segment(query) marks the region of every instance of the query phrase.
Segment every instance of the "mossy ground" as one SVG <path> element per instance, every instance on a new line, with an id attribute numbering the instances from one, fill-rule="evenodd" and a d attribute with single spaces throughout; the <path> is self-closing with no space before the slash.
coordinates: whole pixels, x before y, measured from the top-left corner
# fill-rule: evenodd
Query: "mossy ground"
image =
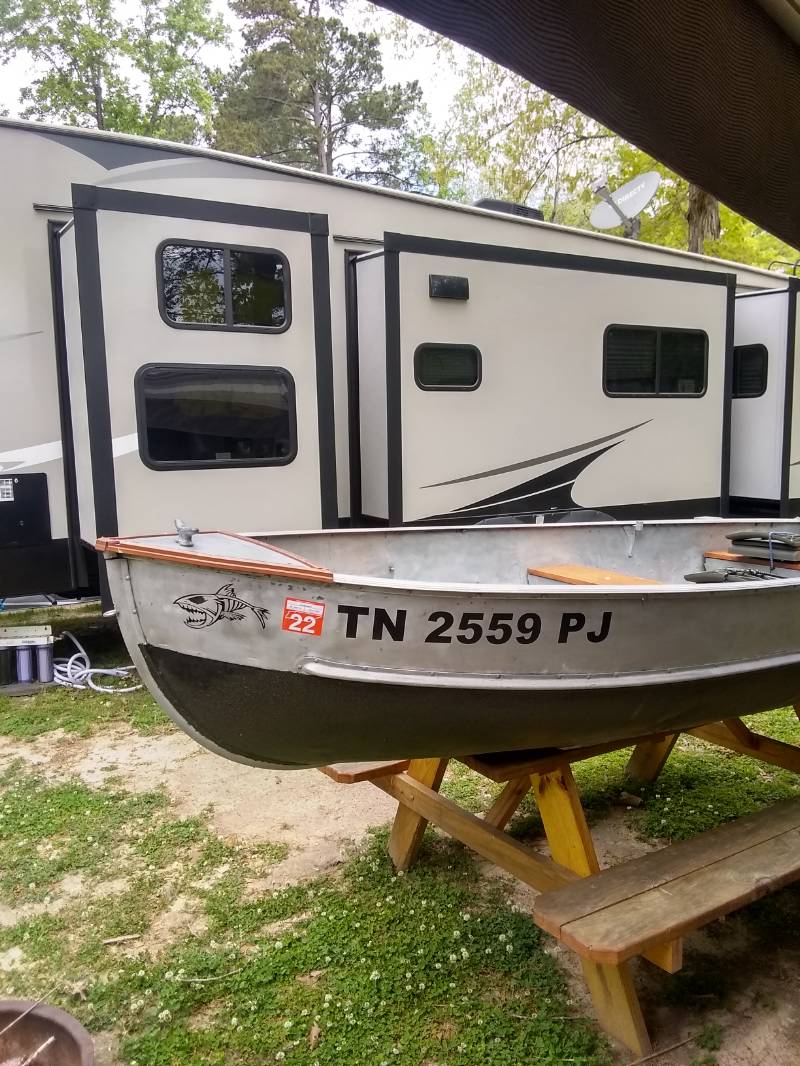
<path id="1" fill-rule="evenodd" d="M 530 917 L 515 908 L 508 884 L 482 878 L 469 854 L 456 843 L 428 835 L 420 861 L 406 877 L 396 877 L 385 854 L 385 835 L 379 831 L 336 875 L 255 895 L 252 886 L 286 856 L 283 845 L 250 845 L 218 838 L 204 816 L 178 819 L 161 792 L 133 793 L 122 779 L 95 789 L 80 781 L 39 775 L 21 759 L 8 764 L 0 779 L 0 898 L 11 923 L 0 929 L 0 964 L 5 995 L 36 997 L 46 991 L 94 1031 L 113 1031 L 119 1041 L 119 1058 L 130 1066 L 252 1065 L 275 1061 L 323 1065 L 343 1062 L 423 1066 L 573 1062 L 599 1066 L 616 1058 L 592 1022 L 569 998 L 567 982 Z M 798 792 L 798 779 L 787 773 L 682 737 L 657 784 L 644 790 L 642 807 L 625 813 L 634 831 L 647 840 L 680 839 Z M 23 754 L 26 741 L 59 729 L 81 736 L 122 725 L 146 735 L 173 728 L 148 696 L 50 690 L 31 698 L 0 698 L 0 734 Z M 659 997 L 685 1006 L 697 1039 L 696 1062 L 712 1063 L 726 1036 L 713 1021 L 705 1024 L 706 987 L 720 995 L 727 975 L 690 965 L 670 979 L 660 974 Z M 624 789 L 625 751 L 578 764 L 575 772 L 590 819 L 600 819 Z M 777 941 L 800 918 L 800 893 L 791 889 L 749 908 L 743 919 L 766 941 Z M 73 630 L 97 662 L 123 662 L 126 658 L 112 623 L 80 610 L 55 623 Z M 443 790 L 469 808 L 483 810 L 499 788 L 454 763 Z M 800 742 L 800 721 L 786 709 L 759 716 L 753 727 L 782 739 Z M 513 821 L 511 831 L 524 838 L 541 832 L 530 796 Z M 194 917 L 162 941 L 156 934 L 164 916 L 179 910 Z M 119 944 L 103 944 L 109 937 L 136 936 Z M 70 878 L 78 894 L 63 891 Z"/>

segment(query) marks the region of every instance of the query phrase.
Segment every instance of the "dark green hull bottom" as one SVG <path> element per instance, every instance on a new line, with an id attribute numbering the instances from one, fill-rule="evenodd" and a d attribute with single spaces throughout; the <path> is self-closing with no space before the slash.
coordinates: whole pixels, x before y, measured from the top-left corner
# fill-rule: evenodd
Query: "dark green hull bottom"
<path id="1" fill-rule="evenodd" d="M 225 663 L 146 645 L 140 649 L 161 692 L 189 728 L 211 745 L 238 759 L 297 768 L 319 766 L 332 762 L 442 756 L 531 748 L 576 746 L 694 727 L 711 721 L 786 705 L 800 694 L 800 664 L 702 680 L 616 688 L 587 687 L 577 691 L 496 691 L 387 685 L 341 681 Z"/>

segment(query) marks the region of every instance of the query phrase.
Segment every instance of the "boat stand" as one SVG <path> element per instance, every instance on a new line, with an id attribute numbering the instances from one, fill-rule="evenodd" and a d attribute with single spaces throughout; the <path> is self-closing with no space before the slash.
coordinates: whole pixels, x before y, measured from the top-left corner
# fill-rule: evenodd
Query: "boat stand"
<path id="1" fill-rule="evenodd" d="M 406 871 L 413 864 L 429 821 L 540 893 L 534 905 L 534 921 L 578 953 L 600 1027 L 640 1056 L 650 1054 L 652 1047 L 633 980 L 630 961 L 639 955 L 672 974 L 682 966 L 682 935 L 800 878 L 800 800 L 792 800 L 606 870 L 601 870 L 571 768 L 573 763 L 635 745 L 626 770 L 630 782 L 640 785 L 656 780 L 680 734 L 660 734 L 572 749 L 533 750 L 458 757 L 460 761 L 493 782 L 505 785 L 483 817 L 472 814 L 438 792 L 449 760 L 434 758 L 375 763 L 337 764 L 321 768 L 330 778 L 345 784 L 368 780 L 399 801 L 389 840 L 389 852 L 396 869 Z M 688 731 L 701 740 L 800 773 L 800 748 L 755 733 L 736 717 Z M 551 857 L 533 852 L 503 831 L 530 788 L 534 792 Z"/>

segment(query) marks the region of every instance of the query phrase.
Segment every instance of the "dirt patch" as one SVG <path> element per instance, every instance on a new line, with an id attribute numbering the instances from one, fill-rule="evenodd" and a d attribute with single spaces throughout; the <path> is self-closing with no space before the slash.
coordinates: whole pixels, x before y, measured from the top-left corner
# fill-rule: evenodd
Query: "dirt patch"
<path id="1" fill-rule="evenodd" d="M 112 1032 L 104 1031 L 93 1036 L 95 1059 L 94 1066 L 124 1066 L 118 1056 L 118 1052 L 119 1038 Z"/>
<path id="2" fill-rule="evenodd" d="M 290 917 L 272 922 L 265 926 L 262 931 L 261 936 L 270 938 L 277 937 L 293 929 L 300 923 L 309 919 L 312 915 L 310 911 L 304 911 Z"/>
<path id="3" fill-rule="evenodd" d="M 0 953 L 0 972 L 7 973 L 20 968 L 23 965 L 25 957 L 23 951 L 19 947 L 15 946 Z"/>
<path id="4" fill-rule="evenodd" d="M 216 1018 L 220 1011 L 222 1006 L 221 1001 L 215 1000 L 194 1011 L 191 1015 L 188 1020 L 187 1026 L 190 1031 L 195 1031 L 210 1028 L 215 1024 Z"/>
<path id="5" fill-rule="evenodd" d="M 198 899 L 184 895 L 179 895 L 163 910 L 158 913 L 140 943 L 151 958 L 155 958 L 187 934 L 199 937 L 208 930 L 208 919 L 202 911 L 202 902 Z"/>
<path id="6" fill-rule="evenodd" d="M 0 902 L 0 928 L 13 926 L 19 922 L 46 914 L 56 914 L 81 896 L 88 895 L 95 899 L 122 894 L 129 886 L 128 878 L 121 877 L 88 885 L 81 874 L 71 874 L 66 876 L 57 883 L 44 901 L 35 903 L 30 903 L 14 908 Z"/>
<path id="7" fill-rule="evenodd" d="M 27 743 L 0 737 L 0 769 L 20 757 L 47 777 L 58 778 L 76 775 L 94 788 L 108 783 L 118 775 L 126 789 L 142 792 L 161 788 L 167 793 L 178 816 L 189 817 L 209 811 L 211 826 L 219 835 L 253 843 L 286 843 L 291 851 L 257 886 L 260 892 L 309 878 L 342 862 L 347 844 L 362 838 L 370 826 L 383 824 L 392 818 L 395 802 L 369 784 L 340 786 L 317 771 L 270 771 L 238 764 L 212 754 L 181 733 L 148 737 L 120 727 L 85 739 L 56 730 Z"/>

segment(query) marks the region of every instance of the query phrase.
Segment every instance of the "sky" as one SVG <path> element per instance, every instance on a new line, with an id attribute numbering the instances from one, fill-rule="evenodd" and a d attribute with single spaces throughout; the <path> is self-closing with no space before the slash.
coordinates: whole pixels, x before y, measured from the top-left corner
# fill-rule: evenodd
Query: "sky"
<path id="1" fill-rule="evenodd" d="M 390 32 L 393 16 L 388 12 L 365 2 L 349 3 L 342 16 L 350 29 L 365 29 L 377 31 L 381 38 L 385 77 L 388 82 L 406 81 L 416 78 L 420 83 L 425 101 L 435 123 L 439 125 L 444 122 L 456 88 L 457 77 L 453 71 L 437 64 L 429 49 L 421 48 L 414 49 L 412 54 L 391 38 Z M 0 113 L 6 110 L 10 117 L 18 117 L 20 112 L 19 91 L 34 77 L 34 68 L 25 56 L 19 56 L 0 66 Z M 230 48 L 215 47 L 207 49 L 204 55 L 206 61 L 226 68 L 233 65 L 241 52 L 241 35 L 235 19 L 224 0 L 212 0 L 212 7 L 215 12 L 221 13 L 232 30 Z M 133 15 L 138 5 L 135 0 L 120 0 L 120 8 L 123 17 Z"/>

